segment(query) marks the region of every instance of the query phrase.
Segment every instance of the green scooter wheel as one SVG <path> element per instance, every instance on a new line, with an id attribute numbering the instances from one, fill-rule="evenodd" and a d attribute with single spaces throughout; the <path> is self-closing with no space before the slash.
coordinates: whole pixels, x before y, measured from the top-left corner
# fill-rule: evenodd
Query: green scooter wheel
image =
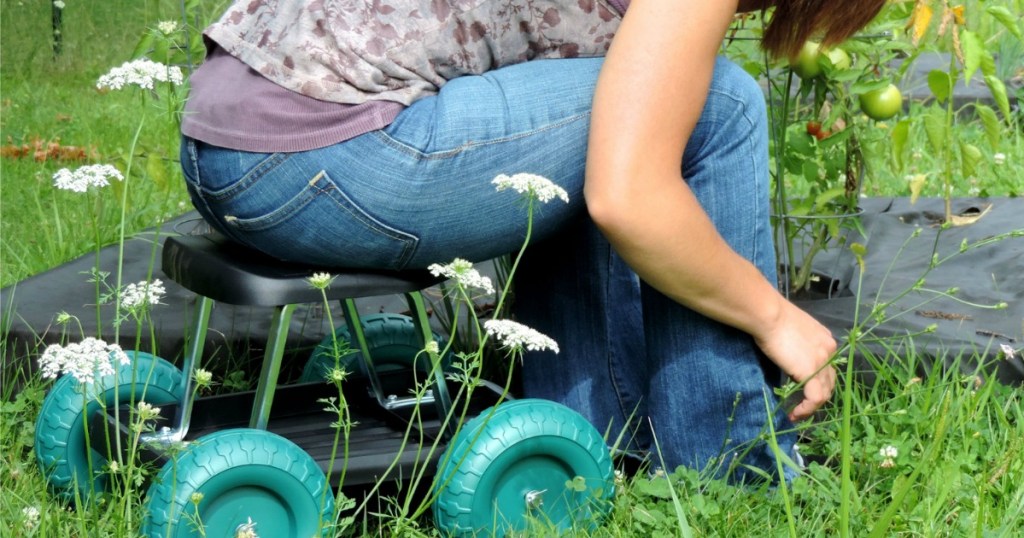
<path id="1" fill-rule="evenodd" d="M 180 383 L 182 375 L 179 369 L 167 361 L 144 352 L 127 351 L 132 363 L 127 365 L 115 364 L 115 374 L 96 379 L 93 383 L 82 385 L 71 375 L 64 375 L 56 381 L 44 400 L 36 423 L 34 442 L 37 463 L 50 488 L 63 500 L 89 502 L 108 490 L 109 478 L 105 471 L 108 455 L 99 453 L 89 448 L 85 428 L 85 420 L 100 409 L 113 406 L 119 403 L 130 404 L 133 393 L 136 401 L 144 401 L 156 406 L 178 402 L 176 389 Z"/>
<path id="2" fill-rule="evenodd" d="M 419 334 L 411 317 L 397 314 L 376 314 L 361 317 L 363 331 L 373 362 L 379 374 L 391 371 L 411 369 L 415 361 L 418 372 L 430 372 L 430 360 L 424 353 Z M 332 336 L 328 335 L 320 342 L 307 362 L 300 377 L 299 382 L 310 382 L 323 381 L 335 364 L 335 355 L 339 355 L 337 364 L 352 376 L 365 377 L 359 350 L 352 338 L 346 325 L 341 325 Z M 448 370 L 451 360 L 450 353 L 442 357 L 442 367 Z M 439 335 L 434 334 L 434 340 L 442 349 L 445 343 Z M 335 353 L 335 341 L 339 349 Z"/>
<path id="3" fill-rule="evenodd" d="M 141 533 L 149 538 L 236 537 L 246 528 L 259 536 L 301 537 L 328 536 L 332 526 L 334 496 L 323 472 L 311 456 L 289 440 L 264 430 L 243 428 L 215 432 L 193 442 L 161 469 L 147 493 L 145 518 Z"/>
<path id="4" fill-rule="evenodd" d="M 442 457 L 436 479 L 433 512 L 436 526 L 447 536 L 504 535 L 509 532 L 530 530 L 533 524 L 558 531 L 593 529 L 600 525 L 609 513 L 614 492 L 614 473 L 607 444 L 597 430 L 578 413 L 560 404 L 546 400 L 524 399 L 504 403 L 484 411 L 461 430 Z"/>

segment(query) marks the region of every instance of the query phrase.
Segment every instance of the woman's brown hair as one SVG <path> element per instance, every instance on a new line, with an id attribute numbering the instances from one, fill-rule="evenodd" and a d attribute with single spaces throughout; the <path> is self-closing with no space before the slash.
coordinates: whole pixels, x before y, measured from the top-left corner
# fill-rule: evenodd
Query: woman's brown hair
<path id="1" fill-rule="evenodd" d="M 820 37 L 824 46 L 835 45 L 845 40 L 865 26 L 880 12 L 887 0 L 774 0 L 767 0 L 764 7 L 775 4 L 774 12 L 762 39 L 762 45 L 773 57 L 794 57 L 807 39 Z"/>

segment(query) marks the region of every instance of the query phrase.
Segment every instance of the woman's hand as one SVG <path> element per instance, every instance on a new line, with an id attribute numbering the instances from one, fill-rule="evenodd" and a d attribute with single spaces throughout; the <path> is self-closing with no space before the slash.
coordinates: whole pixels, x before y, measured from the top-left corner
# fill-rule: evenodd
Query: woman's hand
<path id="1" fill-rule="evenodd" d="M 774 323 L 767 326 L 764 330 L 753 335 L 757 344 L 773 362 L 796 381 L 803 384 L 803 400 L 789 413 L 789 418 L 794 421 L 806 419 L 830 399 L 836 380 L 836 373 L 830 361 L 838 345 L 829 330 L 811 316 L 780 296 L 778 314 Z"/>

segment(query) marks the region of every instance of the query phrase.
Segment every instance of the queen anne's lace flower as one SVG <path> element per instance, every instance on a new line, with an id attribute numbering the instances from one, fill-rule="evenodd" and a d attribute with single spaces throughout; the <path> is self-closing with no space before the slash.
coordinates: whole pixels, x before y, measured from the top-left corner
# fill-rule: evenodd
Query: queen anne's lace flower
<path id="1" fill-rule="evenodd" d="M 121 182 L 124 178 L 121 172 L 111 165 L 107 164 L 84 165 L 72 171 L 67 168 L 60 169 L 53 176 L 53 184 L 56 188 L 78 192 L 86 192 L 90 186 L 100 188 L 109 185 L 109 179 L 115 179 Z"/>
<path id="2" fill-rule="evenodd" d="M 130 62 L 126 62 L 120 66 L 112 69 L 106 74 L 100 77 L 96 88 L 118 90 L 130 85 L 135 85 L 143 89 L 152 90 L 156 82 L 169 82 L 176 86 L 181 85 L 185 79 L 180 68 L 176 66 L 170 66 L 147 59 L 139 59 Z"/>
<path id="3" fill-rule="evenodd" d="M 137 406 L 137 415 L 141 421 L 148 421 L 156 418 L 160 415 L 161 407 L 156 407 L 149 403 L 144 401 L 140 401 Z"/>
<path id="4" fill-rule="evenodd" d="M 522 324 L 509 320 L 489 320 L 484 323 L 485 332 L 499 340 L 503 346 L 514 352 L 523 350 L 536 351 L 551 350 L 556 353 L 560 351 L 557 343 L 551 338 L 537 331 Z"/>
<path id="5" fill-rule="evenodd" d="M 328 288 L 333 280 L 333 278 L 328 272 L 318 272 L 306 279 L 313 288 L 322 290 Z"/>
<path id="6" fill-rule="evenodd" d="M 454 280 L 466 289 L 475 288 L 481 289 L 488 294 L 494 293 L 494 289 L 489 277 L 483 276 L 474 268 L 472 263 L 464 259 L 457 258 L 447 265 L 435 264 L 429 265 L 428 270 L 435 276 L 442 276 Z"/>
<path id="7" fill-rule="evenodd" d="M 197 368 L 194 373 L 195 382 L 198 387 L 207 387 L 211 386 L 212 382 L 212 373 L 209 371 L 201 368 Z"/>
<path id="8" fill-rule="evenodd" d="M 161 280 L 157 279 L 152 282 L 142 281 L 127 285 L 121 295 L 121 307 L 125 309 L 133 309 L 148 305 L 157 305 L 165 293 L 165 289 Z"/>
<path id="9" fill-rule="evenodd" d="M 178 28 L 178 22 L 173 20 L 168 20 L 166 21 L 162 21 L 157 24 L 157 28 L 162 34 L 168 35 L 174 33 Z"/>
<path id="10" fill-rule="evenodd" d="M 566 191 L 546 178 L 534 174 L 520 173 L 509 176 L 501 173 L 493 179 L 492 183 L 498 192 L 508 189 L 512 189 L 521 194 L 537 198 L 541 202 L 546 203 L 557 196 L 566 203 L 570 201 Z"/>
<path id="11" fill-rule="evenodd" d="M 93 383 L 97 375 L 101 377 L 115 374 L 113 360 L 125 366 L 131 361 L 118 344 L 109 344 L 96 338 L 88 337 L 78 343 L 72 343 L 65 346 L 54 344 L 48 346 L 39 360 L 42 376 L 46 378 L 55 378 L 62 374 L 70 374 L 81 383 Z"/>
<path id="12" fill-rule="evenodd" d="M 24 530 L 30 532 L 34 531 L 38 527 L 41 513 L 37 507 L 33 506 L 27 506 L 22 509 L 22 514 L 24 521 Z"/>
<path id="13" fill-rule="evenodd" d="M 897 447 L 890 445 L 882 447 L 879 451 L 879 456 L 883 458 L 883 459 L 879 466 L 883 468 L 891 468 L 895 466 L 895 460 L 898 456 L 899 453 Z"/>

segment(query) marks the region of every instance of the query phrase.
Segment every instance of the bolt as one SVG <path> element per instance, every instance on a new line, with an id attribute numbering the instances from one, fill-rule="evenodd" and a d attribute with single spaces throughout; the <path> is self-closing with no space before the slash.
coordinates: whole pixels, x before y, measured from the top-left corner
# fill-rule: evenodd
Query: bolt
<path id="1" fill-rule="evenodd" d="M 543 494 L 548 490 L 531 490 L 525 494 L 525 502 L 528 510 L 532 510 L 540 508 L 543 506 Z"/>

